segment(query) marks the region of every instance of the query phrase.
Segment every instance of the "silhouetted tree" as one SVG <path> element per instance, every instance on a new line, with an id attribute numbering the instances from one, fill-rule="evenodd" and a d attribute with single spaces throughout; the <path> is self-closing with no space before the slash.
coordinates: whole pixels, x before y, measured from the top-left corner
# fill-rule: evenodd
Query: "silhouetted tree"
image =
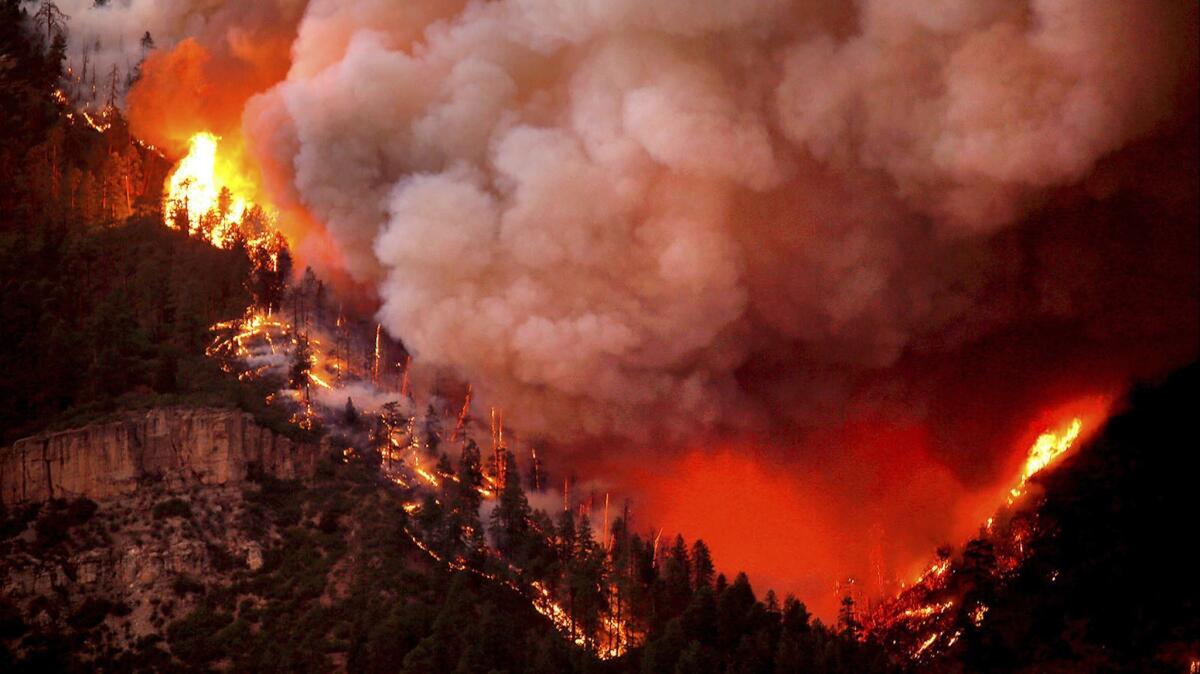
<path id="1" fill-rule="evenodd" d="M 309 384 L 309 375 L 312 365 L 312 351 L 307 337 L 299 334 L 296 338 L 296 344 L 289 362 L 289 386 L 294 390 L 305 390 Z"/>
<path id="2" fill-rule="evenodd" d="M 347 397 L 346 403 L 342 411 L 342 423 L 351 428 L 357 427 L 360 420 L 360 415 L 358 411 L 355 407 L 350 397 Z"/>
<path id="3" fill-rule="evenodd" d="M 711 587 L 715 571 L 710 551 L 708 547 L 701 539 L 697 539 L 692 547 L 691 557 L 693 568 L 693 586 L 698 589 L 704 587 Z"/>
<path id="4" fill-rule="evenodd" d="M 838 617 L 838 623 L 842 635 L 849 639 L 856 640 L 860 638 L 862 631 L 862 624 L 855 609 L 855 602 L 852 596 L 846 595 L 841 600 Z"/>

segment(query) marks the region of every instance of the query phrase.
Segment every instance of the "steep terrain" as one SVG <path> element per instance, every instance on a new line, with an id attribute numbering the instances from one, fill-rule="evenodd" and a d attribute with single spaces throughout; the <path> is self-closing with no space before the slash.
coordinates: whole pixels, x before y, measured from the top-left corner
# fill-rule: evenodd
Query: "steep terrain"
<path id="1" fill-rule="evenodd" d="M 0 449 L 0 502 L 9 505 L 54 499 L 82 497 L 100 499 L 133 493 L 148 482 L 165 482 L 168 486 L 236 484 L 251 476 L 264 475 L 280 479 L 303 479 L 312 477 L 319 449 L 314 444 L 296 442 L 257 425 L 250 414 L 234 410 L 167 408 L 127 414 L 120 420 L 62 432 L 44 434 L 17 441 L 12 447 Z"/>
<path id="2" fill-rule="evenodd" d="M 1194 449 L 1200 441 L 1194 418 L 1195 401 L 1200 399 L 1200 367 L 1192 364 L 1157 385 L 1137 388 L 1130 394 L 1124 410 L 1112 417 L 1098 434 L 1065 459 L 1061 466 L 1036 476 L 1040 497 L 1023 509 L 995 521 L 957 551 L 946 550 L 921 580 L 872 616 L 870 632 L 918 672 L 1184 672 L 1200 667 L 1200 586 L 1188 548 L 1197 514 L 1194 484 L 1197 466 Z"/>

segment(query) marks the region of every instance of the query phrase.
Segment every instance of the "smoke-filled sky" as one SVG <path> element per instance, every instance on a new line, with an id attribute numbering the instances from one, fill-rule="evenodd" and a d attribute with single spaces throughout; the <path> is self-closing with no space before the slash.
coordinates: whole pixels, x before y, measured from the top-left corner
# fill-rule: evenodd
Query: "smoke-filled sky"
<path id="1" fill-rule="evenodd" d="M 698 535 L 739 539 L 715 547 L 731 566 L 755 566 L 750 538 L 773 534 L 802 542 L 760 554 L 762 574 L 786 586 L 793 565 L 822 578 L 853 571 L 880 546 L 895 569 L 953 533 L 943 514 L 1004 480 L 1032 420 L 1075 399 L 1115 393 L 1130 380 L 1195 358 L 1197 342 L 1196 126 L 1197 10 L 1193 0 L 861 0 L 857 2 L 760 0 L 611 0 L 163 2 L 113 2 L 105 9 L 70 8 L 73 34 L 105 34 L 105 45 L 125 45 L 149 29 L 159 44 L 127 100 L 134 131 L 169 148 L 200 128 L 214 129 L 242 149 L 266 199 L 293 216 L 284 221 L 301 258 L 374 298 L 384 328 L 411 349 L 424 372 L 453 373 L 503 410 L 518 433 L 554 444 L 560 463 L 604 469 L 648 506 L 643 518 Z M 720 474 L 744 475 L 743 523 L 771 511 L 762 533 L 712 516 L 706 505 L 740 493 L 715 494 Z"/>

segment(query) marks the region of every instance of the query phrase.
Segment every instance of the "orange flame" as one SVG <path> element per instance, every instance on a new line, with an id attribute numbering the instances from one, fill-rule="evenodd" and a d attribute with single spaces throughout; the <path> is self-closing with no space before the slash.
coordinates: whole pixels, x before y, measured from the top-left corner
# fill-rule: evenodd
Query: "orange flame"
<path id="1" fill-rule="evenodd" d="M 1074 417 L 1067 428 L 1058 432 L 1049 431 L 1040 434 L 1030 449 L 1017 486 L 1010 490 L 1008 499 L 1011 504 L 1024 493 L 1028 482 L 1033 476 L 1054 462 L 1069 450 L 1075 443 L 1083 429 L 1083 421 L 1078 417 Z"/>

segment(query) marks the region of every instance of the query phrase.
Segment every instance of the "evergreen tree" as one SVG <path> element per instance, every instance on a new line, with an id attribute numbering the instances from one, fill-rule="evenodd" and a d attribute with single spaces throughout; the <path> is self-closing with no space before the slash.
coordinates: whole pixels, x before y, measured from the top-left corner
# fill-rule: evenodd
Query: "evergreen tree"
<path id="1" fill-rule="evenodd" d="M 524 554 L 529 533 L 529 521 L 531 510 L 523 490 L 518 470 L 511 470 L 499 495 L 498 504 L 492 512 L 489 530 L 498 550 L 520 563 Z M 509 468 L 515 468 L 515 459 L 510 452 L 507 456 Z"/>
<path id="2" fill-rule="evenodd" d="M 349 428 L 356 428 L 360 421 L 360 415 L 353 403 L 351 398 L 347 397 L 346 403 L 342 411 L 341 419 L 343 424 Z"/>
<path id="3" fill-rule="evenodd" d="M 46 44 L 50 44 L 56 37 L 62 37 L 65 44 L 66 23 L 70 17 L 63 12 L 52 0 L 43 0 L 38 10 L 32 17 L 38 25 L 44 28 Z"/>
<path id="4" fill-rule="evenodd" d="M 853 597 L 848 594 L 841 599 L 838 617 L 838 622 L 842 636 L 852 640 L 858 640 L 861 636 L 863 627 L 858 617 Z"/>
<path id="5" fill-rule="evenodd" d="M 691 556 L 693 571 L 692 581 L 694 588 L 711 587 L 713 582 L 715 570 L 709 548 L 701 539 L 697 539 L 692 548 Z"/>
<path id="6" fill-rule="evenodd" d="M 309 375 L 312 365 L 312 354 L 311 347 L 306 336 L 299 334 L 296 338 L 296 344 L 289 362 L 289 386 L 294 390 L 298 391 L 307 389 L 309 382 Z"/>
<path id="7" fill-rule="evenodd" d="M 434 408 L 432 404 L 428 404 L 422 423 L 422 432 L 424 444 L 430 452 L 437 452 L 441 444 L 442 429 L 441 418 Z"/>
<path id="8" fill-rule="evenodd" d="M 585 515 L 579 521 L 576 531 L 576 543 L 573 557 L 566 567 L 566 582 L 570 599 L 569 607 L 574 624 L 582 635 L 589 637 L 597 633 L 602 615 L 607 608 L 607 588 L 604 558 L 604 552 L 594 539 L 589 518 Z"/>
<path id="9" fill-rule="evenodd" d="M 482 495 L 480 491 L 484 484 L 484 479 L 480 462 L 480 451 L 477 444 L 472 439 L 467 439 L 460 455 L 458 471 L 459 478 L 458 487 L 458 499 L 464 509 L 477 512 L 482 501 Z"/>

